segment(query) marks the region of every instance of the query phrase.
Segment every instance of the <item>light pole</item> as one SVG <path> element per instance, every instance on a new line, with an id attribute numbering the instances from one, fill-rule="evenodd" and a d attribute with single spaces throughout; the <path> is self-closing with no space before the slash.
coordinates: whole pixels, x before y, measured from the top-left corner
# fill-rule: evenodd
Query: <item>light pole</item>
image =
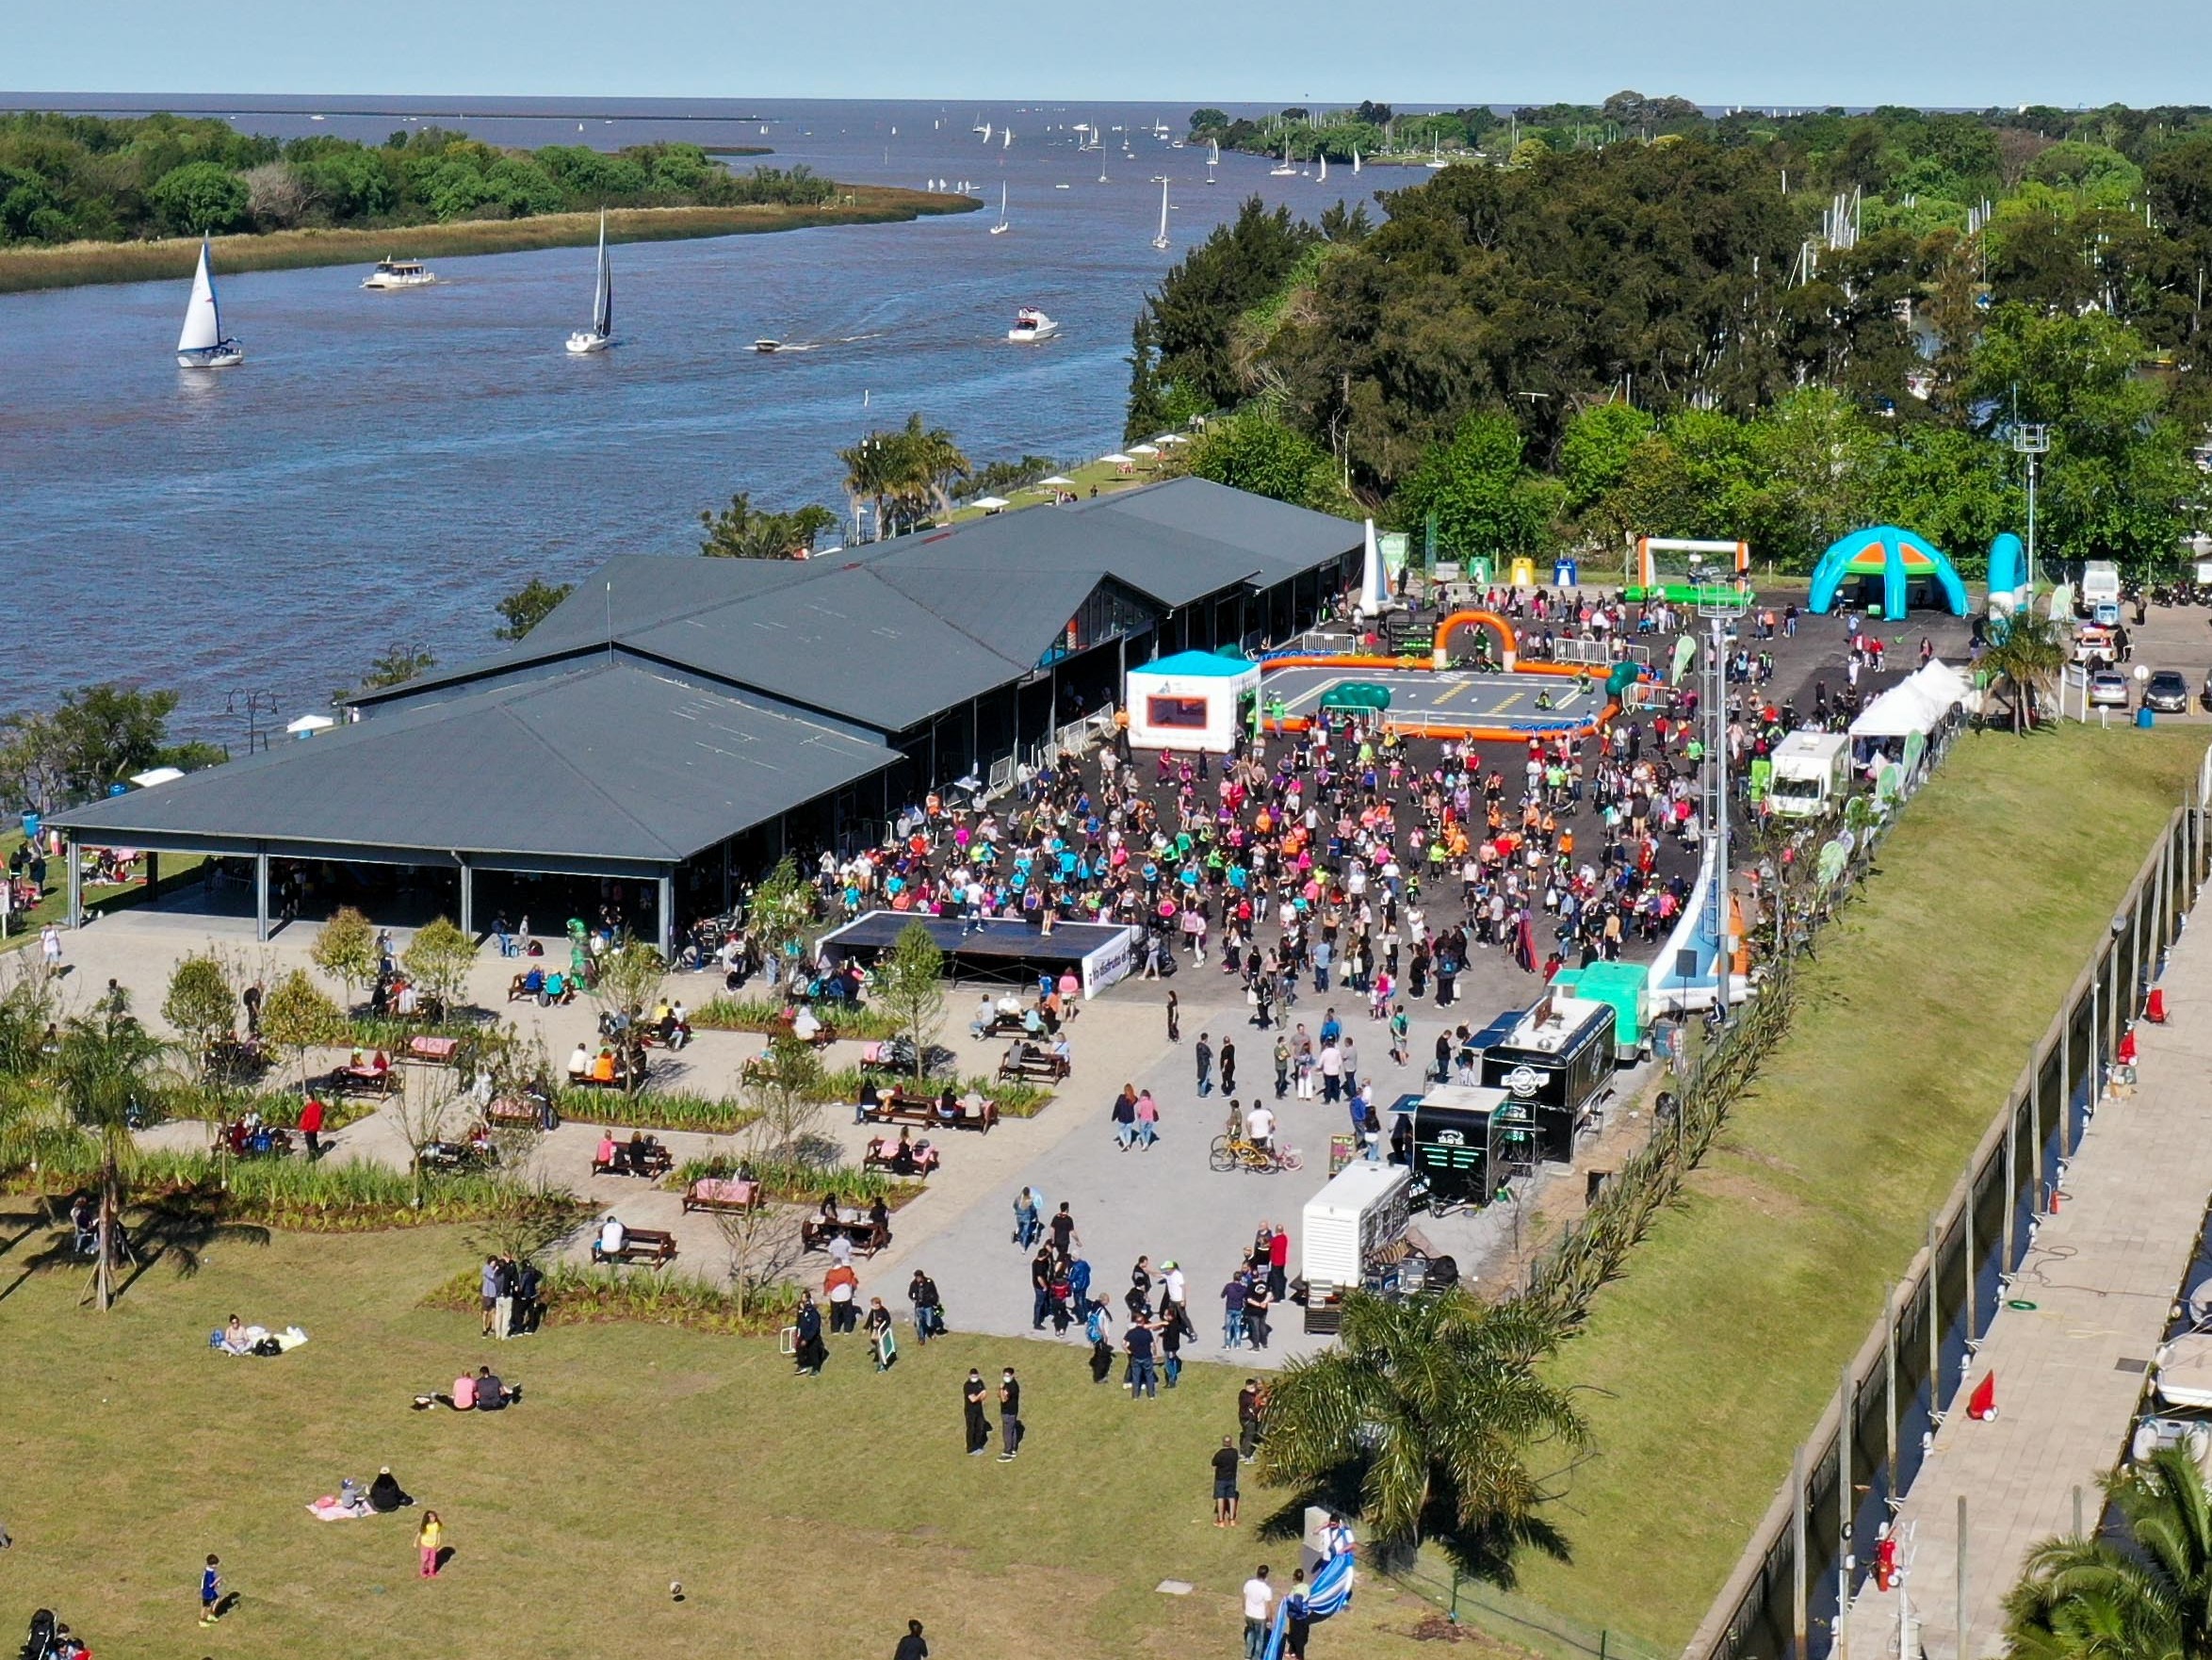
<path id="1" fill-rule="evenodd" d="M 2035 577 L 2035 509 L 2038 459 L 2048 451 L 2049 445 L 2047 425 L 2039 423 L 2013 426 L 2011 448 L 2025 459 L 2027 484 L 2026 579 L 2032 607 Z"/>

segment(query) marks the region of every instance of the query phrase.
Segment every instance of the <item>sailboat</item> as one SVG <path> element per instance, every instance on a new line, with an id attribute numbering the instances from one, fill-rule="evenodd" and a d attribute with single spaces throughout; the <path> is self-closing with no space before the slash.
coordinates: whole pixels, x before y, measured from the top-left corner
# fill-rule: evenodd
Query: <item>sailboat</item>
<path id="1" fill-rule="evenodd" d="M 1358 175 L 1361 170 L 1360 156 L 1355 146 L 1352 155 L 1352 171 L 1355 176 Z"/>
<path id="2" fill-rule="evenodd" d="M 1440 136 L 1432 135 L 1432 158 L 1425 166 L 1432 171 L 1439 171 L 1447 165 L 1440 156 Z"/>
<path id="3" fill-rule="evenodd" d="M 1217 182 L 1213 170 L 1218 167 L 1219 157 L 1218 139 L 1210 140 L 1211 152 L 1207 166 L 1209 170 L 1205 181 L 1210 187 Z"/>
<path id="4" fill-rule="evenodd" d="M 1009 127 L 1002 131 L 1002 152 L 1010 149 L 1014 135 Z"/>
<path id="5" fill-rule="evenodd" d="M 981 129 L 983 136 L 984 143 L 987 146 L 994 135 L 994 126 L 986 122 Z"/>
<path id="6" fill-rule="evenodd" d="M 566 343 L 566 350 L 574 355 L 603 351 L 612 344 L 612 282 L 606 243 L 606 216 L 603 208 L 598 244 L 593 322 L 589 329 L 571 333 Z"/>
<path id="7" fill-rule="evenodd" d="M 1099 148 L 1100 160 L 1099 164 L 1100 170 L 1098 180 L 1100 184 L 1110 183 L 1107 169 L 1107 155 L 1102 143 Z"/>
<path id="8" fill-rule="evenodd" d="M 1270 176 L 1277 176 L 1280 177 L 1294 176 L 1297 171 L 1291 163 L 1291 140 L 1286 137 L 1283 162 L 1270 170 Z"/>
<path id="9" fill-rule="evenodd" d="M 209 242 L 203 237 L 187 314 L 176 350 L 176 361 L 182 368 L 215 368 L 236 366 L 243 362 L 245 353 L 239 342 L 223 334 L 219 304 L 211 278 Z"/>
<path id="10" fill-rule="evenodd" d="M 1327 160 L 1325 153 L 1320 157 L 1320 165 L 1317 179 L 1317 183 L 1326 183 L 1327 171 Z"/>
<path id="11" fill-rule="evenodd" d="M 1169 197 L 1169 180 L 1163 178 L 1163 193 L 1160 224 L 1158 233 L 1151 245 L 1158 251 L 1167 251 L 1171 245 L 1168 233 Z"/>
<path id="12" fill-rule="evenodd" d="M 1001 209 L 998 222 L 990 227 L 989 234 L 995 236 L 1005 234 L 1011 228 L 1007 217 L 1007 185 L 1002 181 L 1001 187 Z"/>

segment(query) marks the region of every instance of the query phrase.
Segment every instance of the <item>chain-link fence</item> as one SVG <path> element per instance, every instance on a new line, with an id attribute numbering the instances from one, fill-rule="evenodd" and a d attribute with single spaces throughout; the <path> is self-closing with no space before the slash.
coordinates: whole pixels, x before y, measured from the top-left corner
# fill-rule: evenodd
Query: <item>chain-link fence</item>
<path id="1" fill-rule="evenodd" d="M 1928 1222 L 1926 1244 L 1890 1294 L 1886 1312 L 1839 1377 L 1838 1390 L 1689 1651 L 1699 1660 L 1804 1660 L 1834 1652 L 1836 1625 L 1871 1562 L 1878 1530 L 1919 1473 L 1926 1437 L 1965 1382 L 1973 1345 L 1986 1330 L 2059 1186 L 2061 1171 L 2100 1096 L 2120 1036 L 2139 1010 L 2205 878 L 2205 790 L 2202 778 L 2155 840 L 2113 920 L 2027 1061 L 1944 1205 Z"/>
<path id="2" fill-rule="evenodd" d="M 1569 1660 L 1673 1660 L 1663 1651 L 1618 1630 L 1591 1626 L 1488 1582 L 1466 1576 L 1455 1567 L 1423 1559 L 1408 1565 L 1395 1565 L 1384 1570 L 1391 1584 L 1435 1604 L 1451 1623 L 1466 1623 L 1527 1651 Z"/>

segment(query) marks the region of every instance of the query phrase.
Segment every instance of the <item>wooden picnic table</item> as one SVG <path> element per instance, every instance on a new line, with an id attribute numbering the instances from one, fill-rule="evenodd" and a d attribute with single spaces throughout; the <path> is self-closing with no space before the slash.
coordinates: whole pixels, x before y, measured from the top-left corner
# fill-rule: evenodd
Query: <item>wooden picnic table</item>
<path id="1" fill-rule="evenodd" d="M 619 1252 L 610 1254 L 604 1250 L 599 1240 L 594 1238 L 591 1247 L 591 1260 L 595 1263 L 644 1264 L 659 1267 L 674 1260 L 678 1252 L 674 1234 L 663 1230 L 626 1228 L 623 1245 Z"/>
<path id="2" fill-rule="evenodd" d="M 986 1132 L 1000 1121 L 996 1102 L 985 1100 L 973 1112 L 962 1100 L 957 1116 L 948 1118 L 939 1112 L 935 1099 L 922 1097 L 886 1097 L 873 1106 L 859 1109 L 863 1121 L 880 1124 L 908 1123 L 920 1127 L 943 1129 L 965 1129 Z"/>
<path id="3" fill-rule="evenodd" d="M 453 1065 L 462 1042 L 459 1038 L 447 1035 L 416 1034 L 408 1039 L 405 1054 L 406 1059 L 434 1066 L 448 1066 Z"/>
<path id="4" fill-rule="evenodd" d="M 734 1178 L 704 1178 L 691 1183 L 686 1189 L 682 1201 L 682 1212 L 741 1212 L 759 1210 L 764 1202 L 764 1192 L 760 1182 Z"/>
<path id="5" fill-rule="evenodd" d="M 849 1239 L 857 1252 L 870 1258 L 890 1244 L 890 1229 L 873 1222 L 864 1213 L 850 1215 L 841 1213 L 835 1221 L 816 1215 L 805 1218 L 802 1224 L 802 1245 L 804 1250 L 826 1249 L 831 1240 L 840 1235 Z"/>

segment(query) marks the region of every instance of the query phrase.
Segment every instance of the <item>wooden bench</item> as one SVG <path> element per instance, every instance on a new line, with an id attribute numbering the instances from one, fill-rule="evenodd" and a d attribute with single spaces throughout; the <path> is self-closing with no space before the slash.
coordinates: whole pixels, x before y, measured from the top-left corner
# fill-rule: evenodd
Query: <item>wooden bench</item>
<path id="1" fill-rule="evenodd" d="M 658 1268 L 673 1261 L 676 1255 L 676 1243 L 673 1234 L 665 1231 L 641 1229 L 626 1229 L 623 1246 L 619 1252 L 610 1255 L 604 1251 L 600 1243 L 595 1237 L 591 1247 L 591 1259 L 594 1263 L 646 1264 Z"/>
<path id="2" fill-rule="evenodd" d="M 390 1068 L 356 1067 L 348 1066 L 335 1068 L 321 1082 L 326 1092 L 339 1096 L 366 1096 L 382 1099 L 392 1094 L 396 1075 Z"/>
<path id="3" fill-rule="evenodd" d="M 759 1210 L 765 1200 L 760 1182 L 730 1178 L 704 1178 L 690 1184 L 683 1195 L 682 1209 L 685 1213 L 695 1212 L 739 1213 Z"/>
<path id="4" fill-rule="evenodd" d="M 801 1233 L 803 1250 L 826 1249 L 831 1240 L 841 1235 L 850 1240 L 855 1251 L 868 1258 L 887 1247 L 891 1238 L 890 1229 L 864 1219 L 857 1221 L 825 1221 L 817 1215 L 803 1219 Z"/>
<path id="5" fill-rule="evenodd" d="M 547 1130 L 559 1127 L 559 1115 L 549 1102 L 533 1097 L 497 1096 L 486 1105 L 486 1121 L 494 1126 L 504 1125 Z"/>
<path id="6" fill-rule="evenodd" d="M 655 1179 L 666 1175 L 674 1166 L 673 1157 L 668 1148 L 656 1141 L 635 1145 L 626 1142 L 615 1142 L 616 1162 L 603 1163 L 595 1157 L 591 1165 L 592 1175 L 635 1175 Z"/>
<path id="7" fill-rule="evenodd" d="M 434 1066 L 450 1066 L 454 1064 L 460 1046 L 460 1039 L 451 1036 L 415 1035 L 408 1039 L 405 1056 L 408 1060 Z"/>
<path id="8" fill-rule="evenodd" d="M 862 1164 L 864 1169 L 893 1170 L 898 1149 L 897 1140 L 888 1138 L 872 1138 L 863 1152 Z M 941 1155 L 927 1140 L 908 1144 L 908 1150 L 912 1164 L 911 1174 L 925 1178 L 941 1164 Z"/>
<path id="9" fill-rule="evenodd" d="M 628 1067 L 619 1060 L 610 1077 L 600 1078 L 592 1070 L 568 1075 L 568 1082 L 573 1087 L 624 1091 L 629 1088 L 633 1075 Z M 649 1063 L 640 1063 L 633 1076 L 640 1087 L 649 1079 L 652 1069 Z"/>
<path id="10" fill-rule="evenodd" d="M 1029 1045 L 1017 1045 L 1002 1058 L 996 1076 L 999 1082 L 1021 1082 L 1032 1081 L 1053 1082 L 1065 1081 L 1069 1075 L 1068 1066 L 1049 1050 Z"/>
<path id="11" fill-rule="evenodd" d="M 999 1122 L 999 1111 L 994 1101 L 983 1101 L 980 1112 L 972 1112 L 963 1103 L 957 1116 L 949 1119 L 939 1115 L 934 1099 L 915 1097 L 883 1099 L 875 1107 L 861 1109 L 864 1122 L 879 1124 L 906 1124 L 934 1129 L 963 1129 L 986 1132 Z"/>

